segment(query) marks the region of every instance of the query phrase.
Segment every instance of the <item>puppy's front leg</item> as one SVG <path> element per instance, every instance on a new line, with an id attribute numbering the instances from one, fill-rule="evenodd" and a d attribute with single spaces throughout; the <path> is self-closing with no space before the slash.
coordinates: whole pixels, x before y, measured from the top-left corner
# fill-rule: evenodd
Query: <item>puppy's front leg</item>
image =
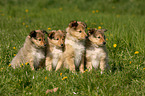
<path id="1" fill-rule="evenodd" d="M 50 57 L 46 57 L 45 66 L 46 66 L 46 70 L 51 71 L 52 71 L 52 58 Z"/>
<path id="2" fill-rule="evenodd" d="M 84 73 L 84 56 L 82 56 L 82 58 L 81 63 L 79 68 L 80 72 Z"/>
<path id="3" fill-rule="evenodd" d="M 34 70 L 34 59 L 31 59 L 29 63 L 32 70 Z"/>
<path id="4" fill-rule="evenodd" d="M 56 71 L 62 67 L 62 64 L 63 62 L 61 58 L 58 62 L 58 63 L 55 70 Z"/>
<path id="5" fill-rule="evenodd" d="M 101 58 L 100 63 L 101 75 L 103 72 L 107 67 L 107 61 L 109 61 L 105 58 Z"/>
<path id="6" fill-rule="evenodd" d="M 74 58 L 70 57 L 67 57 L 66 60 L 66 62 L 69 66 L 70 72 L 71 70 L 74 74 L 75 73 L 75 69 Z"/>

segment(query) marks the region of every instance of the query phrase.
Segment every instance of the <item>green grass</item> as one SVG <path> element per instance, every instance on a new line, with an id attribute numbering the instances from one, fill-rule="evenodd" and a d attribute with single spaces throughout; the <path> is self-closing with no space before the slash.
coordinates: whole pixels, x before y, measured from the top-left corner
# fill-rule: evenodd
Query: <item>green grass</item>
<path id="1" fill-rule="evenodd" d="M 24 95 L 41 96 L 45 95 L 46 89 L 52 89 L 58 87 L 57 92 L 53 93 L 49 93 L 46 95 L 68 96 L 76 95 L 73 92 L 77 93 L 76 96 L 98 96 L 96 95 L 105 96 L 111 95 L 109 96 L 119 95 L 124 96 L 128 95 L 133 96 L 141 96 L 145 95 L 145 69 L 144 71 L 145 65 L 145 26 L 145 9 L 143 0 L 97 0 L 61 0 L 61 2 L 57 0 L 38 0 L 34 2 L 33 0 L 4 0 L 0 2 L 0 66 L 0 96 L 9 95 Z M 71 20 L 76 20 L 85 21 L 89 28 L 96 28 L 100 26 L 109 30 L 105 33 L 107 38 L 107 47 L 109 55 L 109 64 L 111 68 L 111 72 L 100 75 L 100 70 L 94 70 L 91 72 L 86 72 L 83 74 L 79 73 L 75 74 L 70 73 L 68 70 L 63 69 L 56 72 L 49 72 L 45 69 L 41 69 L 37 71 L 31 71 L 29 65 L 15 70 L 9 66 L 10 61 L 23 45 L 25 39 L 29 32 L 36 29 L 43 29 L 49 32 L 48 28 L 51 28 L 51 30 L 55 30 L 60 29 L 65 30 Z M 92 13 L 93 10 L 99 10 L 99 12 Z M 113 47 L 113 44 L 117 44 L 116 48 Z M 67 77 L 68 79 L 62 80 L 63 77 Z M 136 50 L 140 53 L 134 54 Z M 24 11 L 28 8 L 28 12 Z M 13 49 L 14 46 L 17 49 Z M 62 76 L 59 74 L 62 73 Z"/>

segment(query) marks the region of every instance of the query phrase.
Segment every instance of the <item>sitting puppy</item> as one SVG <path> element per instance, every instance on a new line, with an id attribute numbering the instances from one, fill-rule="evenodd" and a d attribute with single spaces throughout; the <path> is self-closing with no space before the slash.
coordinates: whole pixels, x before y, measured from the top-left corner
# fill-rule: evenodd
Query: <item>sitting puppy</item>
<path id="1" fill-rule="evenodd" d="M 89 36 L 87 40 L 86 41 L 86 66 L 88 70 L 89 68 L 89 72 L 92 68 L 92 65 L 96 70 L 100 65 L 101 73 L 107 68 L 109 68 L 108 61 L 108 57 L 105 45 L 106 43 L 105 39 L 104 32 L 108 30 L 104 29 L 100 29 L 96 30 L 94 29 L 90 29 L 88 32 Z"/>
<path id="2" fill-rule="evenodd" d="M 68 27 L 66 29 L 67 34 L 66 32 L 65 45 L 65 49 L 64 56 L 65 60 L 64 61 L 64 65 L 65 67 L 70 69 L 70 71 L 75 72 L 77 68 L 78 69 L 82 72 L 84 72 L 84 61 L 85 45 L 85 40 L 87 36 L 86 32 L 85 31 L 85 30 L 87 26 L 84 22 L 77 21 L 74 21 L 70 22 Z"/>
<path id="3" fill-rule="evenodd" d="M 52 68 L 56 70 L 54 71 L 56 71 L 61 68 L 63 61 L 63 54 L 64 44 L 65 36 L 65 32 L 60 30 L 56 31 L 57 30 L 54 30 L 49 33 L 47 39 L 48 37 L 48 43 L 47 48 L 46 59 L 45 66 L 46 64 L 46 69 L 50 71 L 52 70 Z"/>
<path id="4" fill-rule="evenodd" d="M 44 67 L 45 65 L 45 46 L 46 46 L 45 42 L 44 38 L 45 40 L 45 36 L 44 32 L 46 31 L 36 30 L 29 33 L 31 34 L 27 36 L 25 40 L 25 42 L 23 46 L 19 51 L 17 55 L 15 56 L 11 62 L 12 63 L 10 63 L 13 68 L 19 67 L 21 63 L 22 64 L 23 63 L 24 65 L 27 61 L 29 63 L 31 68 L 32 68 L 33 71 L 35 69 L 33 68 L 38 69 L 40 67 Z"/>

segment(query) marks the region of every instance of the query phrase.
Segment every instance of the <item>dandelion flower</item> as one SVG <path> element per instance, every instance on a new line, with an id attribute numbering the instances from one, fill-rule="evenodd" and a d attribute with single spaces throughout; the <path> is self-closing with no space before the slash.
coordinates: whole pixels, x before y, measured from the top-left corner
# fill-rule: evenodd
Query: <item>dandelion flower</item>
<path id="1" fill-rule="evenodd" d="M 62 10 L 62 8 L 59 8 L 59 10 Z"/>
<path id="2" fill-rule="evenodd" d="M 46 81 L 47 77 L 47 75 L 45 78 Z"/>
<path id="3" fill-rule="evenodd" d="M 91 28 L 86 28 L 89 30 Z"/>
<path id="4" fill-rule="evenodd" d="M 108 41 L 108 38 L 105 39 Z"/>
<path id="5" fill-rule="evenodd" d="M 51 28 L 48 28 L 48 30 L 51 30 Z"/>
<path id="6" fill-rule="evenodd" d="M 62 76 L 62 73 L 60 73 L 60 76 Z"/>
<path id="7" fill-rule="evenodd" d="M 142 69 L 145 70 L 145 68 Z"/>
<path id="8" fill-rule="evenodd" d="M 25 65 L 28 65 L 28 62 L 26 62 Z"/>
<path id="9" fill-rule="evenodd" d="M 29 25 L 26 25 L 26 29 L 28 26 Z"/>
<path id="10" fill-rule="evenodd" d="M 25 64 L 22 63 L 21 65 L 23 66 Z"/>
<path id="11" fill-rule="evenodd" d="M 102 25 L 103 25 L 103 23 L 99 23 Z"/>
<path id="12" fill-rule="evenodd" d="M 129 63 L 131 64 L 133 62 L 130 61 Z"/>
<path id="13" fill-rule="evenodd" d="M 93 13 L 95 13 L 94 9 L 92 12 Z"/>
<path id="14" fill-rule="evenodd" d="M 13 47 L 13 49 L 16 49 L 16 47 Z"/>
<path id="15" fill-rule="evenodd" d="M 9 68 L 11 65 L 12 64 L 9 64 Z"/>
<path id="16" fill-rule="evenodd" d="M 117 45 L 118 44 L 114 44 L 113 47 L 115 48 Z"/>
<path id="17" fill-rule="evenodd" d="M 25 10 L 26 14 L 29 10 L 27 9 Z"/>
<path id="18" fill-rule="evenodd" d="M 99 11 L 100 10 L 96 10 L 97 14 Z"/>
<path id="19" fill-rule="evenodd" d="M 13 55 L 16 56 L 16 54 Z"/>
<path id="20" fill-rule="evenodd" d="M 25 25 L 24 21 L 22 24 Z"/>
<path id="21" fill-rule="evenodd" d="M 67 77 L 63 77 L 62 80 L 67 79 Z"/>
<path id="22" fill-rule="evenodd" d="M 98 29 L 101 29 L 101 26 L 98 26 Z"/>
<path id="23" fill-rule="evenodd" d="M 135 51 L 134 55 L 135 54 L 138 54 L 139 52 L 140 51 Z"/>

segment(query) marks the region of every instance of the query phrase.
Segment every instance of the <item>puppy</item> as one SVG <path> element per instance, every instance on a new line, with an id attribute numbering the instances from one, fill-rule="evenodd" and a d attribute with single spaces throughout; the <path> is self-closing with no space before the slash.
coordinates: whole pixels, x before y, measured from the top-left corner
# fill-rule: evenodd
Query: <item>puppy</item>
<path id="1" fill-rule="evenodd" d="M 100 29 L 96 30 L 94 29 L 90 29 L 88 32 L 89 36 L 87 40 L 86 41 L 86 66 L 88 70 L 89 68 L 89 72 L 92 68 L 92 65 L 96 70 L 100 65 L 101 73 L 107 68 L 109 68 L 108 61 L 108 57 L 105 45 L 106 44 L 104 32 L 108 30 L 104 29 Z"/>
<path id="2" fill-rule="evenodd" d="M 56 31 L 57 30 L 54 30 L 49 33 L 47 39 L 48 37 L 47 52 L 46 59 L 45 66 L 46 64 L 46 69 L 50 71 L 52 70 L 52 68 L 56 70 L 54 71 L 56 71 L 61 68 L 63 62 L 63 58 L 64 44 L 65 36 L 65 32 L 60 30 Z"/>
<path id="3" fill-rule="evenodd" d="M 45 37 L 44 32 L 46 31 L 36 30 L 29 33 L 31 34 L 27 36 L 25 40 L 25 42 L 23 46 L 19 51 L 17 54 L 10 63 L 13 68 L 19 67 L 21 63 L 22 64 L 23 63 L 24 65 L 27 61 L 29 63 L 31 68 L 32 68 L 33 71 L 35 69 L 33 68 L 38 69 L 40 67 L 44 67 L 45 65 L 45 48 L 46 44 L 44 38 L 45 40 Z"/>
<path id="4" fill-rule="evenodd" d="M 87 33 L 86 35 L 85 30 L 87 26 L 84 22 L 77 21 L 74 21 L 70 22 L 68 27 L 66 29 L 67 34 L 66 32 L 65 45 L 65 49 L 64 56 L 65 60 L 64 61 L 64 65 L 65 67 L 70 69 L 70 71 L 75 72 L 77 68 L 78 69 L 82 72 L 84 72 L 84 61 L 85 45 L 85 40 L 87 36 Z"/>

